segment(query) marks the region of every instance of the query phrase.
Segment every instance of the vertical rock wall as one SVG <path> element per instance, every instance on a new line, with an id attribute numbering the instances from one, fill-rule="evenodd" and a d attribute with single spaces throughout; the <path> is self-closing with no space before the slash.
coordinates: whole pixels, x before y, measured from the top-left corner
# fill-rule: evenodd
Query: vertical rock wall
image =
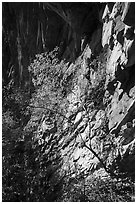
<path id="1" fill-rule="evenodd" d="M 134 147 L 135 113 L 135 49 L 134 45 L 135 41 L 135 35 L 134 31 L 135 27 L 134 22 L 135 3 L 116 3 L 108 3 L 105 8 L 102 18 L 103 26 L 94 31 L 91 36 L 91 40 L 84 50 L 82 54 L 75 62 L 76 63 L 70 65 L 63 78 L 66 78 L 75 71 L 72 81 L 73 85 L 70 93 L 66 96 L 69 103 L 67 117 L 71 119 L 71 123 L 66 122 L 64 125 L 64 135 L 61 148 L 64 161 L 64 169 L 72 173 L 76 174 L 83 171 L 94 171 L 102 167 L 113 172 L 113 165 L 120 154 L 121 167 L 119 171 L 121 172 L 128 171 L 129 175 L 134 177 Z"/>

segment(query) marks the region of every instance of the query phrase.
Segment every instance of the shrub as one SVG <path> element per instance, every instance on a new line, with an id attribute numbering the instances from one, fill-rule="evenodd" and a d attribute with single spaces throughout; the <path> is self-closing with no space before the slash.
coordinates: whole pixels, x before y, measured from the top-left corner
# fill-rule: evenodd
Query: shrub
<path id="1" fill-rule="evenodd" d="M 34 89 L 30 99 L 30 93 L 27 94 L 27 90 L 20 89 L 15 87 L 2 89 L 4 97 L 3 100 L 3 181 L 3 201 L 9 202 L 54 201 L 60 196 L 62 183 L 63 178 L 59 170 L 61 163 L 61 155 L 58 149 L 58 134 L 54 133 L 49 134 L 49 144 L 45 143 L 40 143 L 40 138 L 38 134 L 38 129 L 40 126 L 41 119 L 43 115 L 48 115 L 50 111 L 53 115 L 58 127 L 61 126 L 61 121 L 64 120 L 63 113 L 61 117 L 61 111 L 60 107 L 61 99 L 61 95 L 60 78 L 61 78 L 63 62 L 59 63 L 58 59 L 56 58 L 57 50 L 50 53 L 44 53 L 36 56 L 36 58 L 33 63 L 29 67 L 29 71 L 31 72 Z"/>

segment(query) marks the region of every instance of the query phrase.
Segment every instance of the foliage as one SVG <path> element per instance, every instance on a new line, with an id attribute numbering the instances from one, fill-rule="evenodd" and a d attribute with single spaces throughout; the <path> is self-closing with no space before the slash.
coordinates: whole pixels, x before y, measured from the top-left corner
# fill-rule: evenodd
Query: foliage
<path id="1" fill-rule="evenodd" d="M 49 109 L 59 114 L 60 118 L 61 116 L 61 112 L 60 114 L 59 110 L 64 113 L 65 109 L 62 105 L 63 103 L 62 97 L 62 93 L 63 87 L 62 87 L 60 82 L 63 76 L 63 71 L 66 66 L 64 62 L 63 61 L 59 62 L 58 58 L 57 60 L 58 49 L 59 48 L 55 48 L 52 52 L 39 54 L 40 55 L 36 55 L 36 59 L 31 64 L 29 67 L 29 70 L 32 76 L 32 80 L 35 88 L 35 92 L 32 97 L 30 105 L 31 107 L 31 105 L 38 108 L 33 111 L 39 112 L 40 111 L 41 112 Z M 63 108 L 60 110 L 61 106 Z M 40 108 L 39 110 L 37 109 Z"/>
<path id="2" fill-rule="evenodd" d="M 25 113 L 26 106 L 25 102 L 27 99 L 25 91 L 23 97 L 22 94 L 23 93 L 21 90 L 14 88 L 16 89 L 8 90 L 10 89 L 3 90 L 3 101 L 2 134 L 2 147 L 3 169 L 3 176 L 2 180 L 3 188 L 3 201 L 25 201 L 26 191 L 27 190 L 26 183 L 24 167 L 25 167 L 24 153 L 25 143 L 23 139 L 23 127 L 26 123 L 29 118 L 29 114 Z M 21 99 L 22 96 L 22 101 Z"/>
<path id="3" fill-rule="evenodd" d="M 130 167 L 125 168 L 126 172 L 124 172 L 124 180 L 116 179 L 110 177 L 103 179 L 100 177 L 97 178 L 88 174 L 89 177 L 80 174 L 75 177 L 67 176 L 61 170 L 62 160 L 59 142 L 65 134 L 63 131 L 63 124 L 64 122 L 68 104 L 67 100 L 64 96 L 64 90 L 68 93 L 67 85 L 71 85 L 73 74 L 66 77 L 66 84 L 61 82 L 68 65 L 63 62 L 58 60 L 58 50 L 56 47 L 52 52 L 48 52 L 37 55 L 33 62 L 30 65 L 28 69 L 32 78 L 33 88 L 33 93 L 29 90 L 10 86 L 3 87 L 3 150 L 3 201 L 12 202 L 44 202 L 53 201 L 76 202 L 81 201 L 98 202 L 102 202 L 110 201 L 115 202 L 124 201 L 132 201 L 131 195 L 134 195 L 134 190 L 133 181 L 130 177 L 126 180 Z M 96 87 L 92 87 L 85 101 L 85 107 L 92 102 L 95 104 L 91 107 L 97 110 L 104 109 L 103 102 L 103 98 L 105 90 L 105 76 L 99 82 Z M 126 167 L 126 160 L 117 159 L 109 170 L 118 174 L 123 173 L 123 169 L 122 166 Z M 46 117 L 48 121 L 51 121 L 55 128 L 43 130 L 42 125 Z M 103 133 L 108 135 L 108 121 L 106 117 L 103 124 L 99 128 Z M 101 158 L 95 153 L 92 149 L 92 153 L 98 158 Z M 72 117 L 70 120 L 71 128 L 74 129 L 72 125 Z M 128 159 L 131 160 L 133 154 L 129 155 Z M 107 150 L 105 154 L 109 154 Z M 86 109 L 88 115 L 88 109 Z"/>
<path id="4" fill-rule="evenodd" d="M 5 87 L 3 90 L 3 201 L 11 202 L 24 201 L 32 202 L 37 201 L 55 201 L 60 194 L 63 178 L 63 174 L 60 173 L 61 157 L 60 152 L 58 149 L 58 134 L 54 133 L 42 133 L 39 136 L 38 128 L 39 130 L 42 116 L 46 116 L 50 113 L 57 123 L 57 127 L 61 126 L 61 122 L 64 118 L 61 115 L 59 107 L 61 98 L 61 93 L 59 81 L 63 64 L 63 62 L 59 64 L 59 62 L 56 58 L 57 49 L 49 54 L 47 53 L 36 56 L 36 60 L 30 65 L 29 70 L 32 74 L 32 78 L 35 90 L 31 96 L 31 99 L 28 90 L 18 89 L 15 87 L 11 88 Z M 41 142 L 41 137 L 49 138 L 49 142 Z"/>
<path id="5" fill-rule="evenodd" d="M 29 119 L 30 114 L 27 110 L 27 107 L 29 103 L 30 98 L 30 94 L 28 90 L 28 89 L 23 90 L 23 89 L 15 87 L 9 88 L 8 84 L 6 87 L 3 87 L 3 94 L 2 92 L 3 98 L 2 96 L 3 101 L 2 108 L 3 108 L 3 112 L 4 114 L 9 111 L 12 115 L 14 121 L 15 120 L 18 125 L 21 126 L 25 125 Z"/>
<path id="6" fill-rule="evenodd" d="M 101 175 L 97 177 L 94 175 L 90 175 L 83 177 L 79 177 L 69 178 L 64 187 L 64 191 L 62 198 L 64 202 L 125 202 L 129 202 L 134 201 L 134 196 L 133 198 L 134 192 L 134 186 L 133 182 L 129 180 L 125 182 L 124 182 L 120 180 L 113 179 L 107 176 L 106 178 L 101 177 Z"/>

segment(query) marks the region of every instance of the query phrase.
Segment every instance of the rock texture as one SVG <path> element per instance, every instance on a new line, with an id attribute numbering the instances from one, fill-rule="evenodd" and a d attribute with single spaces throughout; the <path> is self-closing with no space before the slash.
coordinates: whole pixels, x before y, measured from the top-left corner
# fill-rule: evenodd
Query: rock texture
<path id="1" fill-rule="evenodd" d="M 87 2 L 35 2 L 27 3 L 3 2 L 3 88 L 4 104 L 3 124 L 4 129 L 3 136 L 4 153 L 3 157 L 4 165 L 4 174 L 3 193 L 5 201 L 41 201 L 46 202 L 50 201 L 77 202 L 88 201 L 92 202 L 105 201 L 134 201 L 135 161 L 135 2 L 111 2 L 107 3 Z"/>
<path id="2" fill-rule="evenodd" d="M 42 40 L 42 33 L 37 33 L 37 45 L 42 46 L 47 43 L 48 48 L 53 48 L 54 44 L 59 46 L 60 50 L 60 57 L 67 62 L 66 69 L 60 83 L 65 88 L 63 97 L 67 100 L 66 119 L 63 126 L 61 135 L 57 133 L 56 124 L 54 120 L 51 116 L 42 119 L 40 124 L 38 138 L 40 138 L 40 142 L 46 142 L 50 148 L 42 151 L 50 152 L 52 148 L 50 141 L 54 140 L 61 152 L 63 160 L 63 164 L 62 169 L 74 177 L 81 172 L 92 172 L 102 171 L 104 175 L 107 173 L 118 175 L 125 174 L 134 177 L 134 150 L 135 146 L 134 142 L 135 118 L 135 30 L 135 22 L 134 18 L 135 8 L 135 3 L 121 2 L 101 4 L 91 3 L 45 3 L 46 9 L 48 8 L 47 23 L 48 27 L 45 36 L 46 41 L 39 44 L 39 40 Z M 114 167 L 118 158 L 120 160 L 119 171 L 118 173 Z M 43 26 L 44 12 L 43 11 L 41 20 L 37 26 Z M 18 50 L 21 42 L 18 35 Z M 16 35 L 20 33 L 15 29 Z M 17 51 L 19 56 L 19 54 L 22 49 Z M 15 47 L 11 45 L 11 50 Z M 21 64 L 18 65 L 21 69 Z"/>
<path id="3" fill-rule="evenodd" d="M 133 168 L 127 167 L 125 170 L 134 177 L 134 141 L 135 119 L 135 49 L 134 45 L 135 41 L 135 36 L 134 31 L 135 27 L 133 18 L 134 14 L 134 3 L 118 3 L 107 3 L 102 17 L 103 26 L 98 27 L 91 35 L 90 41 L 76 61 L 69 66 L 63 78 L 69 85 L 69 76 L 73 76 L 71 79 L 71 84 L 70 91 L 66 97 L 69 104 L 66 117 L 71 118 L 71 122 L 66 121 L 64 125 L 64 135 L 61 144 L 61 149 L 63 160 L 64 160 L 63 167 L 65 171 L 69 171 L 73 174 L 77 174 L 81 172 L 92 171 L 104 167 L 109 171 L 109 167 L 113 165 L 120 154 L 122 165 L 120 172 L 124 171 L 125 166 L 129 161 L 129 157 L 133 157 L 129 164 Z"/>
<path id="4" fill-rule="evenodd" d="M 58 143 L 63 159 L 63 164 L 62 169 L 66 172 L 74 176 L 74 177 L 82 172 L 95 172 L 102 168 L 104 169 L 103 174 L 109 173 L 112 176 L 124 175 L 134 177 L 134 154 L 135 120 L 135 36 L 134 31 L 135 27 L 133 18 L 134 16 L 134 3 L 107 3 L 103 13 L 100 9 L 100 15 L 102 15 L 102 19 L 98 19 L 101 23 L 90 32 L 90 27 L 93 27 L 93 20 L 88 24 L 89 19 L 95 19 L 94 12 L 90 13 L 92 7 L 89 8 L 89 13 L 84 24 L 89 25 L 89 31 L 86 26 L 79 27 L 86 12 L 80 5 L 73 14 L 73 9 L 76 5 L 70 10 L 71 5 L 63 4 L 49 4 L 48 6 L 61 16 L 74 30 L 75 35 L 73 48 L 78 49 L 82 48 L 81 53 L 74 62 L 69 64 L 64 73 L 61 83 L 66 91 L 64 96 L 68 103 L 66 113 L 66 120 L 63 125 L 63 131 Z M 42 134 L 50 134 L 45 138 L 45 142 L 49 143 L 54 132 L 56 132 L 55 123 L 49 118 L 43 120 L 41 126 Z M 88 32 L 90 39 L 88 43 L 83 42 L 82 37 L 84 32 Z M 63 55 L 64 57 L 70 53 L 67 48 Z M 116 166 L 120 157 L 119 169 L 118 172 Z M 78 13 L 81 13 L 82 8 L 82 14 L 80 17 Z M 71 44 L 68 45 L 70 50 Z M 77 20 L 79 24 L 76 24 Z"/>

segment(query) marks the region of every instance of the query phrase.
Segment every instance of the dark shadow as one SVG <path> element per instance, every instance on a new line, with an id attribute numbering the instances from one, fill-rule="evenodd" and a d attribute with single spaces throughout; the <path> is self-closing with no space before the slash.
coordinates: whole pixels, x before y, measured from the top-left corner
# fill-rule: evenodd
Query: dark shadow
<path id="1" fill-rule="evenodd" d="M 129 94 L 130 90 L 135 86 L 135 65 L 133 65 L 133 66 L 122 69 L 122 67 L 123 66 L 119 65 L 118 64 L 117 69 L 115 73 L 115 76 L 116 78 L 110 82 L 108 83 L 107 88 L 107 89 L 111 95 L 113 95 L 117 86 L 118 82 L 122 83 L 121 84 L 120 88 L 118 88 L 123 90 L 124 91 L 120 94 L 119 99 L 120 101 L 124 93 L 127 93 L 128 97 L 132 97 Z"/>
<path id="2" fill-rule="evenodd" d="M 125 68 L 122 70 L 120 66 L 119 69 L 119 73 L 118 77 L 116 73 L 116 78 L 120 83 L 121 81 L 121 85 L 120 89 L 123 89 L 123 92 L 120 94 L 119 99 L 120 101 L 124 93 L 127 93 L 128 97 L 132 98 L 131 97 L 129 94 L 130 90 L 135 86 L 135 65 L 133 65 L 133 66 Z"/>
<path id="3" fill-rule="evenodd" d="M 112 81 L 108 83 L 107 87 L 107 91 L 108 90 L 110 95 L 113 95 L 115 91 L 117 83 L 118 83 L 116 79 L 112 80 Z"/>

